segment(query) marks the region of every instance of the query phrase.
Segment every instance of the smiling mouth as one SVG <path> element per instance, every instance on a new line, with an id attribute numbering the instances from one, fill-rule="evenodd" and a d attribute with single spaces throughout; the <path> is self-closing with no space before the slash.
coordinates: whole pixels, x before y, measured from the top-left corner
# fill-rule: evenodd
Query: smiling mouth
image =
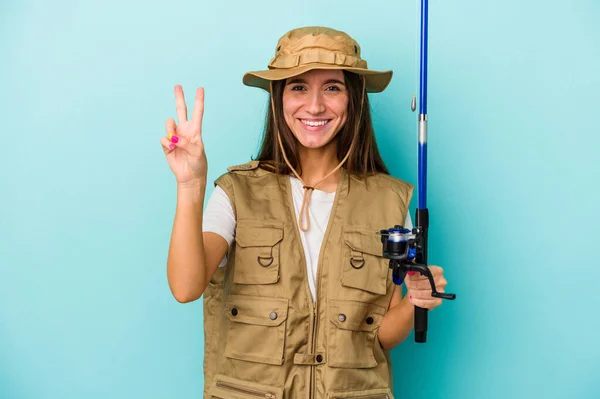
<path id="1" fill-rule="evenodd" d="M 299 119 L 304 126 L 314 128 L 322 127 L 326 125 L 331 121 L 330 119 L 324 120 L 313 120 Z"/>

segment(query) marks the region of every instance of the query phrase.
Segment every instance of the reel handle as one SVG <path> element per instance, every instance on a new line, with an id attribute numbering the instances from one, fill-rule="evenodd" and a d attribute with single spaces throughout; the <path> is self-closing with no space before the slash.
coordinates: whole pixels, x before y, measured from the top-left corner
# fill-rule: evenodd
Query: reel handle
<path id="1" fill-rule="evenodd" d="M 380 231 L 384 257 L 390 259 L 389 266 L 393 271 L 392 275 L 393 281 L 396 285 L 400 285 L 404 282 L 406 275 L 409 271 L 418 272 L 427 278 L 430 284 L 432 292 L 432 297 L 450 300 L 454 300 L 457 295 L 450 293 L 443 293 L 437 291 L 432 273 L 426 263 L 426 246 L 427 232 L 419 228 L 415 229 L 409 230 L 397 225 L 393 228 Z M 419 307 L 415 305 L 414 323 L 415 337 L 415 342 L 422 343 L 426 342 L 426 338 L 428 325 L 428 309 Z M 419 261 L 424 263 L 415 263 Z"/>

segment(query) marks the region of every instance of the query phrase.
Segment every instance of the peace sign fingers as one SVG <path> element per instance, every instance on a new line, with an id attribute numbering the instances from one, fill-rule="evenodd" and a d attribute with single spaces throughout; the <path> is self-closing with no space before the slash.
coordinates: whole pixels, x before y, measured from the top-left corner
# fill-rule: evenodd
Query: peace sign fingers
<path id="1" fill-rule="evenodd" d="M 202 129 L 202 122 L 204 110 L 204 88 L 198 88 L 196 91 L 196 95 L 192 118 L 193 123 L 197 126 L 201 135 Z"/>
<path id="2" fill-rule="evenodd" d="M 181 85 L 176 85 L 174 90 L 175 94 L 176 105 L 176 109 L 178 120 L 178 124 L 181 124 L 187 121 L 187 107 L 185 102 L 183 90 Z"/>

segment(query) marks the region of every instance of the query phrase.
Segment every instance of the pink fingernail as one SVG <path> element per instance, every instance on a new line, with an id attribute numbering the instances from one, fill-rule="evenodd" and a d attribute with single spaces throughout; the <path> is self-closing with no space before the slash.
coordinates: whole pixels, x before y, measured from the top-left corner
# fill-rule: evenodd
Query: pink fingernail
<path id="1" fill-rule="evenodd" d="M 409 276 L 410 275 L 414 275 L 416 273 L 413 271 L 408 271 Z"/>
<path id="2" fill-rule="evenodd" d="M 173 135 L 171 139 L 171 140 L 173 143 L 177 143 L 179 140 L 178 136 L 174 135 Z"/>
<path id="3" fill-rule="evenodd" d="M 169 147 L 170 150 L 172 150 L 176 147 L 175 146 L 174 144 L 170 144 Z"/>
<path id="4" fill-rule="evenodd" d="M 411 296 L 410 294 L 409 299 L 412 300 L 412 295 Z"/>

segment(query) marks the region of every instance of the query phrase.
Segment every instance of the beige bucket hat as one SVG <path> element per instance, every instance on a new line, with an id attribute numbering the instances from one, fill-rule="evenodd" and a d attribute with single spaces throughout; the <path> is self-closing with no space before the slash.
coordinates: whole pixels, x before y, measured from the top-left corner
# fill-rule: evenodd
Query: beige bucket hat
<path id="1" fill-rule="evenodd" d="M 391 81 L 392 75 L 392 70 L 380 71 L 368 69 L 366 60 L 361 58 L 361 49 L 358 43 L 346 33 L 331 28 L 319 26 L 309 26 L 291 30 L 281 37 L 277 44 L 275 54 L 268 65 L 268 70 L 247 72 L 243 77 L 243 83 L 248 86 L 261 88 L 270 92 L 270 81 L 286 79 L 314 69 L 341 69 L 365 76 L 367 93 L 377 93 L 383 91 Z"/>

